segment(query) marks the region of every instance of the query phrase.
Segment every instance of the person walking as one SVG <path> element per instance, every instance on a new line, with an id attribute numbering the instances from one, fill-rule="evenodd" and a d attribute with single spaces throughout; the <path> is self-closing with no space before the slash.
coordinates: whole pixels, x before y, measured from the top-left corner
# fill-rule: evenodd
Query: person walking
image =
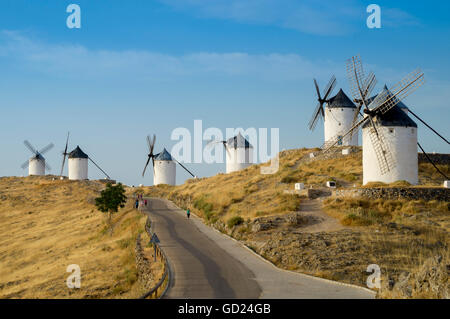
<path id="1" fill-rule="evenodd" d="M 139 199 L 136 199 L 135 204 L 135 208 L 138 209 L 139 205 Z"/>
<path id="2" fill-rule="evenodd" d="M 147 199 L 145 199 L 144 202 L 145 206 L 147 206 Z"/>
<path id="3" fill-rule="evenodd" d="M 186 212 L 188 220 L 190 217 L 190 209 L 188 208 Z"/>

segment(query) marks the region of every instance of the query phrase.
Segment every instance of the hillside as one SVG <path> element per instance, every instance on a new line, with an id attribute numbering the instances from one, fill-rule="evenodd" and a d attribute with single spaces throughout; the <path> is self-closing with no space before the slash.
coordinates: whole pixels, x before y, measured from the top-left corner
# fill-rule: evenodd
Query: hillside
<path id="1" fill-rule="evenodd" d="M 194 180 L 188 180 L 185 184 L 177 186 L 160 185 L 155 187 L 144 187 L 139 190 L 149 196 L 168 198 L 184 209 L 189 208 L 213 227 L 234 237 L 280 267 L 344 282 L 365 286 L 367 276 L 366 269 L 369 264 L 380 264 L 384 282 L 394 282 L 407 273 L 414 273 L 428 259 L 436 255 L 444 256 L 444 263 L 450 264 L 448 255 L 450 220 L 448 202 L 429 201 L 385 200 L 372 201 L 356 198 L 337 198 L 324 196 L 314 199 L 286 192 L 294 189 L 294 182 L 302 182 L 309 188 L 323 189 L 326 180 L 335 180 L 340 187 L 360 186 L 362 182 L 361 148 L 354 148 L 354 152 L 346 156 L 329 156 L 310 160 L 308 154 L 314 150 L 308 149 L 288 150 L 280 153 L 280 169 L 275 175 L 260 175 L 260 165 L 254 165 L 242 171 Z M 430 164 L 420 163 L 419 168 L 420 181 L 427 187 L 442 186 L 443 179 Z M 442 292 L 432 292 L 418 288 L 405 297 L 442 297 Z M 448 175 L 450 171 L 450 166 L 446 164 L 437 166 Z M 383 290 L 380 296 L 387 297 L 395 293 Z M 405 186 L 405 183 L 396 183 L 395 186 Z"/>
<path id="2" fill-rule="evenodd" d="M 0 179 L 0 298 L 124 298 L 137 296 L 142 292 L 136 282 L 136 272 L 134 252 L 135 240 L 138 231 L 142 231 L 145 220 L 144 216 L 133 209 L 131 201 L 113 218 L 114 230 L 112 236 L 105 222 L 105 216 L 95 209 L 94 202 L 105 185 L 95 181 L 84 181 L 54 180 L 51 176 L 22 178 L 10 177 Z M 66 280 L 70 274 L 66 272 L 66 267 L 71 264 L 78 264 L 81 269 L 81 289 L 67 289 Z"/>

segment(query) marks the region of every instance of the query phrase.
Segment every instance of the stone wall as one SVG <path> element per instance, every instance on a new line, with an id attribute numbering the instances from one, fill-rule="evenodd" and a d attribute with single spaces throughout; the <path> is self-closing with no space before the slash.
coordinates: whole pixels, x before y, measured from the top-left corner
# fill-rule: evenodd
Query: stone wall
<path id="1" fill-rule="evenodd" d="M 334 193 L 335 196 L 342 197 L 363 197 L 371 199 L 390 199 L 394 200 L 399 199 L 420 200 L 421 199 L 426 201 L 435 200 L 450 202 L 450 189 L 444 188 L 417 187 L 411 188 L 403 188 L 395 187 L 393 188 L 368 188 L 346 189 L 337 189 Z"/>
<path id="2" fill-rule="evenodd" d="M 150 261 L 148 259 L 145 255 L 141 243 L 141 239 L 139 234 L 136 241 L 135 254 L 137 271 L 138 273 L 138 280 L 142 287 L 147 290 L 151 289 L 154 281 L 154 277 L 151 271 L 150 265 Z"/>
<path id="3" fill-rule="evenodd" d="M 428 155 L 435 164 L 446 165 L 450 165 L 450 154 L 433 154 L 427 153 Z M 428 159 L 426 157 L 423 153 L 419 153 L 418 156 L 419 163 L 429 163 Z"/>

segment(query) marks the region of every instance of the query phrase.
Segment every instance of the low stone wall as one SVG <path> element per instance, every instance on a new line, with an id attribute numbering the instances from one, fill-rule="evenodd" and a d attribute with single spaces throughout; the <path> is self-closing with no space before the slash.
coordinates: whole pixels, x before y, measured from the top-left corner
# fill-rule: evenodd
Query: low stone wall
<path id="1" fill-rule="evenodd" d="M 430 158 L 433 162 L 433 163 L 443 165 L 450 165 L 450 154 L 433 154 L 427 153 Z M 429 163 L 428 159 L 426 157 L 423 153 L 419 153 L 418 155 L 418 159 L 419 163 Z"/>
<path id="2" fill-rule="evenodd" d="M 450 201 L 450 189 L 444 188 L 428 188 L 424 187 L 422 188 L 368 188 L 346 189 L 337 189 L 334 193 L 335 196 L 342 197 L 363 197 L 371 199 L 390 199 L 394 200 L 399 199 L 420 200 L 421 199 L 427 201 L 433 200 L 446 201 Z"/>
<path id="3" fill-rule="evenodd" d="M 151 289 L 154 279 L 150 266 L 150 262 L 144 254 L 141 242 L 140 234 L 139 234 L 136 241 L 135 253 L 136 259 L 136 264 L 138 275 L 138 280 L 142 287 L 147 290 Z"/>

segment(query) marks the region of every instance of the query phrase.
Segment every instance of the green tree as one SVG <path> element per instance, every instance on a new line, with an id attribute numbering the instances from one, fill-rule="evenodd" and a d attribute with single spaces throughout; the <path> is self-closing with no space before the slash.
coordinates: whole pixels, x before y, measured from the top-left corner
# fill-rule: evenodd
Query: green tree
<path id="1" fill-rule="evenodd" d="M 118 212 L 119 208 L 124 208 L 127 198 L 125 194 L 125 190 L 122 184 L 120 183 L 114 186 L 110 183 L 108 183 L 105 190 L 101 191 L 100 197 L 95 199 L 95 203 L 98 210 L 104 213 L 108 213 L 108 221 L 111 231 L 111 235 L 113 231 L 112 224 L 112 214 Z"/>

